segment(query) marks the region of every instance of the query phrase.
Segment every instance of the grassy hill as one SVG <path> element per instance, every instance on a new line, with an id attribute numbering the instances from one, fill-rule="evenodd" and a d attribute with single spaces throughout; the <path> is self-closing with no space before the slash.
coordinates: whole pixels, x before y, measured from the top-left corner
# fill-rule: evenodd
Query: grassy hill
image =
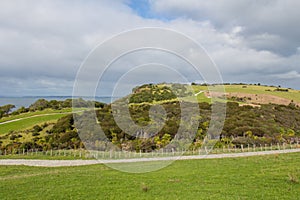
<path id="1" fill-rule="evenodd" d="M 16 166 L 0 166 L 0 179 L 1 197 L 5 199 L 40 199 L 41 195 L 45 199 L 201 199 L 271 199 L 299 199 L 300 184 L 299 183 L 300 173 L 299 169 L 300 161 L 300 153 L 295 154 L 275 155 L 257 157 L 233 158 L 206 160 L 193 160 L 177 161 L 169 166 L 158 171 L 141 174 L 135 174 L 123 173 L 109 168 L 103 165 L 98 165 L 74 167 L 62 167 L 54 168 L 38 167 Z M 143 164 L 147 167 L 147 162 Z"/>
<path id="2" fill-rule="evenodd" d="M 23 113 L 16 115 L 11 115 L 0 119 L 0 136 L 4 134 L 8 133 L 12 131 L 23 131 L 31 128 L 35 125 L 40 125 L 46 123 L 53 123 L 55 122 L 62 117 L 67 115 L 73 112 L 82 112 L 87 109 L 85 108 L 74 108 L 72 111 L 72 108 L 65 108 L 67 109 L 56 110 L 52 109 L 48 109 L 40 111 L 31 112 Z"/>
<path id="3" fill-rule="evenodd" d="M 158 104 L 163 102 L 172 101 L 176 100 L 177 97 L 185 101 L 195 102 L 195 95 L 198 102 L 204 102 L 211 103 L 211 96 L 214 95 L 217 97 L 217 101 L 224 102 L 224 97 L 221 97 L 221 93 L 219 94 L 214 93 L 212 94 L 209 93 L 209 88 L 213 88 L 221 85 L 212 85 L 208 86 L 204 84 L 202 85 L 192 84 L 191 86 L 183 84 L 146 84 L 139 87 L 134 88 L 132 93 L 130 97 L 130 103 L 147 103 Z M 237 102 L 241 104 L 266 104 L 270 103 L 287 105 L 291 103 L 291 102 L 300 105 L 300 91 L 289 88 L 284 88 L 272 86 L 255 85 L 245 84 L 224 84 L 225 96 L 228 101 L 232 101 Z"/>
<path id="4" fill-rule="evenodd" d="M 129 98 L 129 104 L 130 116 L 123 116 L 132 119 L 134 123 L 143 127 L 138 130 L 134 127 L 129 127 L 127 131 L 121 129 L 115 122 L 111 105 L 103 105 L 96 111 L 97 120 L 88 119 L 93 112 L 85 112 L 80 116 L 81 124 L 90 124 L 86 126 L 75 128 L 72 114 L 68 114 L 69 108 L 58 111 L 51 109 L 26 113 L 2 118 L 2 122 L 18 119 L 22 120 L 0 125 L 0 144 L 2 149 L 22 148 L 26 147 L 42 149 L 55 148 L 74 148 L 81 144 L 78 135 L 78 131 L 86 133 L 99 146 L 103 139 L 108 139 L 113 142 L 119 147 L 131 151 L 143 151 L 148 152 L 168 144 L 177 133 L 181 120 L 180 102 L 184 101 L 188 105 L 186 109 L 192 109 L 194 105 L 200 107 L 198 130 L 192 145 L 184 148 L 200 148 L 203 140 L 207 133 L 211 112 L 211 96 L 216 95 L 217 99 L 216 104 L 225 105 L 227 110 L 225 123 L 217 144 L 220 148 L 225 146 L 258 145 L 298 142 L 300 137 L 300 110 L 299 106 L 300 92 L 296 90 L 266 86 L 238 84 L 230 85 L 225 85 L 225 97 L 215 92 L 209 93 L 207 85 L 194 85 L 190 86 L 182 84 L 146 84 L 139 87 L 134 88 Z M 149 117 L 150 106 L 158 104 L 164 107 L 167 115 L 163 128 L 158 132 L 154 129 L 144 130 L 143 126 L 154 123 Z M 127 100 L 123 97 L 115 103 L 127 106 Z M 101 137 L 97 128 L 100 125 L 105 134 L 105 138 Z M 139 138 L 139 134 L 146 134 L 156 137 Z M 42 128 L 37 130 L 33 127 L 37 125 Z M 196 96 L 198 101 L 194 101 Z M 189 123 L 183 125 L 189 126 Z"/>
<path id="5" fill-rule="evenodd" d="M 33 116 L 29 118 L 24 118 L 26 119 L 19 118 L 19 121 L 15 121 L 10 123 L 2 124 L 0 126 L 0 136 L 2 133 L 2 135 L 10 132 L 11 131 L 16 131 L 14 132 L 22 131 L 28 129 L 29 129 L 35 125 L 40 125 L 44 123 L 53 123 L 57 121 L 59 119 L 68 114 L 60 113 L 56 114 L 52 113 L 51 115 L 37 116 Z"/>

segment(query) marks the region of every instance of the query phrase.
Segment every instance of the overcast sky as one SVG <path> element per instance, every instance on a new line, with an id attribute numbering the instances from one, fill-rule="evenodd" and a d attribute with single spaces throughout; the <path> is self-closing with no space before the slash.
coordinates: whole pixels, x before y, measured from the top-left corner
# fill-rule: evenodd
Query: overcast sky
<path id="1" fill-rule="evenodd" d="M 86 57 L 96 46 L 114 35 L 127 30 L 146 27 L 160 27 L 173 29 L 192 38 L 202 45 L 220 70 L 224 82 L 240 82 L 278 85 L 300 89 L 300 28 L 299 24 L 300 16 L 300 0 L 216 0 L 212 1 L 192 0 L 84 0 L 67 1 L 59 0 L 25 0 L 1 0 L 0 5 L 0 96 L 47 95 L 72 95 L 73 85 L 78 69 Z M 116 74 L 122 72 L 121 62 L 113 70 Z M 100 95 L 105 95 L 107 91 L 103 91 Z M 109 80 L 108 75 L 106 82 L 109 86 Z M 128 76 L 133 80 L 135 76 Z M 153 68 L 157 71 L 157 66 Z"/>

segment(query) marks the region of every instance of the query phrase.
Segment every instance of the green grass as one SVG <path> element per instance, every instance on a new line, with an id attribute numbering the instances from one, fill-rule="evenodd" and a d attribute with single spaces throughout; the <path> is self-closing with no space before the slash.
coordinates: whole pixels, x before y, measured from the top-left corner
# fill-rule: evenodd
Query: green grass
<path id="1" fill-rule="evenodd" d="M 249 93 L 247 94 L 266 94 L 275 96 L 287 99 L 297 101 L 295 102 L 300 102 L 300 91 L 296 90 L 289 89 L 289 92 L 284 92 L 272 91 L 277 88 L 274 87 L 264 86 L 247 85 L 247 87 L 243 89 L 243 85 L 225 85 L 225 91 L 228 92 Z M 270 91 L 265 91 L 267 90 L 272 90 Z"/>
<path id="2" fill-rule="evenodd" d="M 47 122 L 53 122 L 66 115 L 67 114 L 61 113 L 57 114 L 43 116 L 40 116 L 24 119 L 17 121 L 5 124 L 0 124 L 0 135 L 3 134 L 7 133 L 11 131 L 19 131 L 27 129 L 33 127 L 34 125 L 41 124 Z"/>
<path id="3" fill-rule="evenodd" d="M 141 174 L 133 174 L 125 173 L 113 170 L 103 165 L 97 165 L 74 167 L 47 168 L 41 167 L 13 166 L 0 166 L 0 187 L 1 199 L 45 199 L 252 199 L 299 199 L 300 187 L 298 180 L 300 176 L 300 153 L 276 155 L 257 157 L 204 160 L 196 160 L 176 161 L 171 165 L 159 171 Z"/>
<path id="4" fill-rule="evenodd" d="M 275 87 L 266 86 L 250 85 L 224 85 L 225 92 L 228 93 L 237 93 L 256 94 L 262 94 L 271 95 L 283 98 L 290 100 L 294 100 L 296 102 L 300 102 L 300 91 L 291 89 L 289 89 L 289 92 L 285 92 L 273 91 L 277 88 Z M 193 88 L 195 93 L 196 93 L 200 91 L 205 91 L 209 89 L 206 86 L 194 85 L 191 87 Z M 210 99 L 206 98 L 203 93 L 198 95 L 198 101 L 201 102 L 210 102 Z M 186 97 L 186 101 L 190 99 L 190 97 Z M 271 91 L 266 91 L 269 90 Z"/>
<path id="5" fill-rule="evenodd" d="M 80 111 L 88 109 L 86 108 L 74 108 L 72 111 L 72 108 L 65 108 L 67 109 L 58 110 L 48 109 L 41 111 L 30 112 L 24 113 L 17 115 L 13 115 L 6 117 L 4 117 L 0 119 L 0 123 L 3 122 L 4 122 L 17 119 L 29 117 L 39 115 L 47 114 L 64 113 L 68 113 L 74 111 Z"/>
<path id="6" fill-rule="evenodd" d="M 48 160 L 92 160 L 96 158 L 91 157 L 85 157 L 85 154 L 82 154 L 82 157 L 80 157 L 78 152 L 75 157 L 73 153 L 72 154 L 69 152 L 64 155 L 61 151 L 60 155 L 57 151 L 52 153 L 54 154 L 51 156 L 50 150 L 49 152 L 48 150 L 47 155 L 43 154 L 40 153 L 42 152 L 38 152 L 37 154 L 34 152 L 30 152 L 27 156 L 26 152 L 25 155 L 20 155 L 16 154 L 10 155 L 1 155 L 0 158 L 0 162 L 2 158 L 3 159 L 24 159 L 28 160 L 29 159 Z"/>

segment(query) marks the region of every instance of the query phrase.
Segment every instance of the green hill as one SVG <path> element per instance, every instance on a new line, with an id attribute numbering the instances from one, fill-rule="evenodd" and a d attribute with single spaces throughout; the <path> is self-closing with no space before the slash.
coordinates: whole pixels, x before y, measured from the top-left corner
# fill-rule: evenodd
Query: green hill
<path id="1" fill-rule="evenodd" d="M 211 97 L 216 97 L 217 101 L 224 102 L 225 96 L 228 101 L 232 101 L 237 102 L 241 104 L 252 104 L 256 105 L 274 103 L 272 104 L 287 105 L 293 103 L 300 106 L 300 91 L 289 88 L 284 88 L 272 86 L 253 85 L 247 84 L 236 84 L 214 85 L 200 84 L 202 85 L 192 84 L 191 86 L 186 84 L 146 84 L 141 86 L 134 88 L 132 93 L 129 99 L 129 103 L 143 103 L 158 104 L 163 102 L 172 101 L 176 100 L 178 98 L 185 101 L 195 102 L 195 96 L 198 102 L 204 102 L 211 103 Z M 215 87 L 219 87 L 224 86 L 224 93 L 218 92 L 213 91 Z"/>
<path id="2" fill-rule="evenodd" d="M 31 148 L 44 149 L 75 148 L 83 145 L 78 136 L 78 132 L 87 133 L 83 136 L 89 138 L 96 149 L 103 150 L 108 140 L 123 150 L 148 152 L 166 146 L 175 136 L 181 124 L 182 115 L 181 104 L 185 102 L 186 112 L 193 112 L 192 108 L 199 107 L 200 114 L 190 122 L 199 124 L 191 145 L 180 147 L 194 149 L 201 147 L 207 132 L 211 118 L 211 97 L 215 97 L 214 105 L 226 106 L 226 119 L 221 134 L 217 136 L 218 141 L 216 145 L 220 147 L 250 145 L 261 145 L 283 143 L 293 143 L 300 142 L 300 110 L 299 106 L 300 92 L 296 90 L 269 86 L 249 85 L 242 84 L 224 85 L 225 93 L 209 92 L 209 88 L 219 87 L 219 85 L 212 85 L 160 84 L 146 84 L 133 89 L 132 94 L 116 101 L 115 105 L 129 107 L 130 116 L 121 116 L 125 119 L 131 120 L 140 127 L 138 131 L 135 126 L 129 126 L 127 130 L 123 130 L 116 122 L 114 114 L 120 112 L 109 105 L 101 105 L 97 111 L 85 111 L 80 115 L 76 115 L 80 123 L 75 127 L 73 115 L 65 113 L 33 118 L 8 124 L 0 125 L 4 134 L 0 138 L 0 144 L 2 149 L 20 148 L 25 146 Z M 147 125 L 155 125 L 156 121 L 149 117 L 152 105 L 161 105 L 167 114 L 163 126 L 159 131 L 147 127 Z M 154 118 L 162 118 L 162 114 L 154 110 Z M 105 134 L 99 136 L 99 124 Z M 188 130 L 189 123 L 185 122 L 182 126 Z M 34 129 L 34 125 L 39 125 L 39 129 Z M 26 124 L 27 128 L 22 125 Z"/>

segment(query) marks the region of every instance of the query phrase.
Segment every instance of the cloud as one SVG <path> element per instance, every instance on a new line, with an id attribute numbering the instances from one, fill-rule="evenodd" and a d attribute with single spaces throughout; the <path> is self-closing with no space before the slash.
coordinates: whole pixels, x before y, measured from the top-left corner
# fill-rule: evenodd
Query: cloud
<path id="1" fill-rule="evenodd" d="M 300 42 L 300 28 L 297 24 L 300 17 L 299 9 L 300 7 L 300 2 L 293 0 L 282 1 L 264 0 L 258 1 L 246 0 L 242 1 L 236 0 L 232 0 L 222 1 L 224 0 L 207 1 L 189 0 L 183 1 L 161 0 L 151 0 L 152 9 L 160 15 L 167 16 L 174 19 L 181 18 L 185 18 L 192 19 L 196 21 L 202 21 L 207 20 L 213 23 L 214 26 L 221 30 L 228 31 L 233 27 L 240 26 L 245 28 L 241 34 L 247 39 L 264 37 L 268 40 L 278 44 L 277 46 L 265 46 L 265 50 L 270 50 L 283 55 L 289 55 L 294 54 Z M 252 43 L 251 46 L 260 50 L 264 47 L 259 43 Z"/>
<path id="2" fill-rule="evenodd" d="M 289 71 L 289 72 L 281 74 L 276 74 L 272 75 L 273 77 L 281 79 L 300 79 L 300 73 L 296 71 Z"/>
<path id="3" fill-rule="evenodd" d="M 131 29 L 145 27 L 160 27 L 173 29 L 189 36 L 203 46 L 220 69 L 224 80 L 230 82 L 259 82 L 269 84 L 284 84 L 288 87 L 299 88 L 300 82 L 298 77 L 300 54 L 300 28 L 297 24 L 300 18 L 300 2 L 292 0 L 282 1 L 263 0 L 259 1 L 245 0 L 210 1 L 188 0 L 182 1 L 160 0 L 149 0 L 147 4 L 143 4 L 128 0 L 75 1 L 71 3 L 63 0 L 43 1 L 27 0 L 0 1 L 0 76 L 2 84 L 0 88 L 0 95 L 35 95 L 44 94 L 53 95 L 60 94 L 71 95 L 73 82 L 80 65 L 91 50 L 98 44 L 118 33 Z M 121 74 L 138 61 L 142 62 L 155 56 L 150 53 L 147 58 L 137 56 L 124 58 L 105 80 L 108 87 L 118 74 Z M 189 78 L 200 79 L 191 75 Z M 127 42 L 135 42 L 133 38 Z M 170 62 L 171 66 L 179 62 L 174 63 Z M 191 74 L 187 70 L 185 74 Z"/>
<path id="4" fill-rule="evenodd" d="M 71 3 L 67 1 L 16 1 L 1 1 L 0 10 L 0 76 L 3 84 L 10 84 L 4 80 L 25 80 L 32 78 L 44 77 L 49 79 L 58 78 L 62 80 L 74 80 L 77 70 L 84 59 L 93 48 L 96 45 L 112 35 L 118 33 L 134 26 L 132 24 L 139 24 L 140 17 L 133 15 L 132 10 L 121 1 L 101 1 L 101 4 L 94 1 L 77 1 Z M 1 90 L 1 95 L 15 95 L 16 93 L 5 90 Z M 38 86 L 33 84 L 28 84 L 27 88 L 33 88 Z M 71 91 L 68 87 L 65 92 L 70 95 Z M 17 81 L 13 84 L 17 87 Z M 129 20 L 131 24 L 126 25 Z"/>

